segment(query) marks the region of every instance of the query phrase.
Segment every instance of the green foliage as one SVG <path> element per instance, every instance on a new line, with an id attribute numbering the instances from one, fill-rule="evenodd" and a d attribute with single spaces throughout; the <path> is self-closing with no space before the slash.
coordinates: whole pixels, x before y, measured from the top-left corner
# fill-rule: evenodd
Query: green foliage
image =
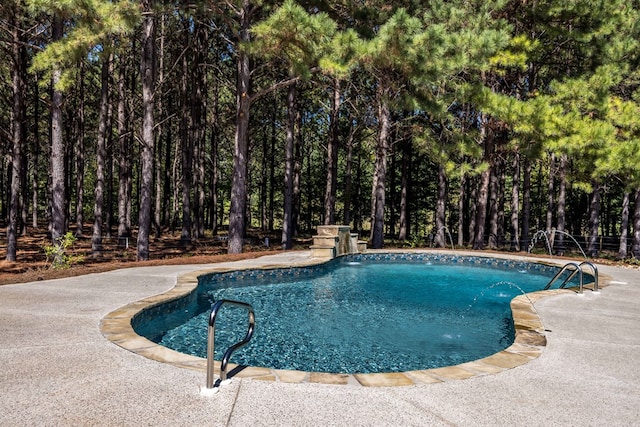
<path id="1" fill-rule="evenodd" d="M 27 0 L 27 5 L 31 12 L 60 16 L 66 23 L 65 33 L 62 39 L 48 44 L 44 50 L 40 52 L 34 57 L 31 67 L 31 72 L 40 72 L 46 77 L 40 81 L 45 85 L 53 69 L 60 69 L 62 73 L 57 89 L 64 91 L 70 89 L 73 83 L 73 66 L 81 58 L 86 56 L 91 50 L 99 54 L 113 37 L 131 32 L 140 17 L 139 3 L 129 0 L 118 1 L 102 0 L 66 0 L 62 1 L 44 0 Z"/>
<path id="2" fill-rule="evenodd" d="M 612 174 L 617 174 L 624 178 L 624 182 L 629 189 L 637 188 L 640 184 L 640 172 L 637 167 L 640 162 L 640 104 L 630 100 L 626 101 L 616 96 L 611 96 L 609 100 L 607 114 L 607 120 L 615 129 L 615 136 L 608 146 L 607 157 L 598 162 L 598 168 Z"/>
<path id="3" fill-rule="evenodd" d="M 415 139 L 422 152 L 430 153 L 429 158 L 445 167 L 447 176 L 452 177 L 480 173 L 488 164 L 477 161 L 482 155 L 482 150 L 478 143 L 477 125 L 468 122 L 473 119 L 464 110 L 477 111 L 482 105 L 472 105 L 474 98 L 484 85 L 480 75 L 492 66 L 511 67 L 521 67 L 532 44 L 525 39 L 510 40 L 509 29 L 504 20 L 493 17 L 495 9 L 501 7 L 502 2 L 475 3 L 452 1 L 447 2 L 433 1 L 418 12 L 420 27 L 413 30 L 415 34 L 405 52 L 400 53 L 406 68 L 400 68 L 401 76 L 408 79 L 411 109 L 424 112 L 427 122 L 425 126 L 416 127 L 417 134 Z M 418 25 L 413 23 L 410 29 Z"/>
<path id="4" fill-rule="evenodd" d="M 539 42 L 536 40 L 532 40 L 525 35 L 517 35 L 510 39 L 508 46 L 494 54 L 489 61 L 489 65 L 496 70 L 496 74 L 505 75 L 507 69 L 516 69 L 522 72 L 526 71 L 530 57 L 535 50 L 539 49 Z"/>
<path id="5" fill-rule="evenodd" d="M 581 190 L 590 191 L 594 178 L 615 189 L 635 190 L 640 184 L 640 59 L 640 6 L 620 0 L 540 0 L 535 2 L 444 0 L 387 2 L 366 0 L 251 2 L 251 45 L 236 46 L 237 14 L 241 1 L 225 2 L 156 2 L 158 65 L 163 74 L 157 90 L 157 167 L 162 178 L 162 227 L 180 222 L 182 167 L 179 156 L 181 144 L 193 135 L 205 142 L 197 148 L 217 162 L 205 161 L 204 191 L 215 186 L 217 208 L 205 199 L 206 210 L 217 209 L 220 226 L 227 222 L 233 160 L 236 55 L 239 49 L 248 49 L 254 58 L 253 93 L 290 82 L 292 77 L 305 77 L 299 82 L 301 154 L 302 161 L 300 218 L 309 229 L 323 220 L 329 99 L 327 87 L 339 79 L 342 100 L 339 115 L 338 211 L 346 178 L 347 148 L 353 146 L 351 208 L 358 211 L 359 228 L 366 230 L 373 164 L 375 159 L 377 89 L 384 84 L 392 121 L 390 135 L 395 164 L 389 163 L 391 212 L 398 213 L 399 141 L 411 141 L 413 230 L 428 229 L 432 214 L 435 172 L 442 165 L 454 187 L 458 177 L 470 177 L 495 166 L 486 155 L 482 129 L 495 135 L 495 155 L 508 161 L 515 153 L 533 169 L 532 218 L 544 223 L 549 154 L 566 154 L 569 159 L 571 210 L 579 218 L 570 226 L 577 231 L 587 209 Z M 45 153 L 48 93 L 35 87 L 34 80 L 49 85 L 48 73 L 53 68 L 65 71 L 60 88 L 68 88 L 81 75 L 77 63 L 83 63 L 83 84 L 69 91 L 65 104 L 65 136 L 69 151 L 84 136 L 84 221 L 93 219 L 96 126 L 100 75 L 97 63 L 110 44 L 117 46 L 110 87 L 114 121 L 109 129 L 115 164 L 122 133 L 138 137 L 140 117 L 139 44 L 126 37 L 140 19 L 139 2 L 127 0 L 30 0 L 0 5 L 3 22 L 11 23 L 12 4 L 28 4 L 22 12 L 27 62 L 40 50 L 31 68 L 38 76 L 26 75 L 27 122 L 40 125 L 27 127 L 27 165 L 40 189 L 45 187 L 47 157 L 42 154 L 34 165 L 33 153 Z M 281 223 L 283 159 L 282 146 L 285 98 L 279 90 L 272 97 L 263 97 L 252 105 L 249 187 L 253 190 L 249 204 L 255 225 L 269 209 L 276 227 Z M 3 79 L 1 129 L 11 130 L 11 51 L 0 51 L 0 75 Z M 65 24 L 63 39 L 51 44 L 50 17 L 61 17 Z M 125 118 L 116 120 L 119 82 L 124 82 Z M 187 69 L 205 73 L 204 86 L 188 75 L 183 89 L 183 57 Z M 458 215 L 453 208 L 457 192 L 452 186 L 448 198 L 449 219 Z M 139 169 L 133 168 L 133 200 L 139 200 Z M 509 198 L 513 164 L 508 163 L 504 197 Z M 80 197 L 71 187 L 68 192 L 70 212 Z M 618 206 L 620 196 L 607 193 L 609 206 Z M 609 207 L 607 222 L 614 223 L 619 214 Z M 211 125 L 201 133 L 192 127 L 200 121 Z M 69 164 L 67 183 L 73 183 L 76 169 Z M 140 148 L 135 144 L 130 157 L 135 162 Z M 262 196 L 271 192 L 273 201 L 265 204 Z M 203 90 L 201 106 L 193 93 Z M 47 201 L 40 200 L 39 212 L 45 212 Z M 7 24 L 3 38 L 11 36 Z M 133 205 L 133 222 L 138 216 Z"/>
<path id="6" fill-rule="evenodd" d="M 368 67 L 375 69 L 394 69 L 407 74 L 411 73 L 420 55 L 424 55 L 425 51 L 426 37 L 418 38 L 422 33 L 422 25 L 419 19 L 412 17 L 405 9 L 399 9 L 379 30 L 376 37 L 366 43 L 362 57 L 362 62 Z"/>
<path id="7" fill-rule="evenodd" d="M 77 263 L 81 263 L 85 258 L 81 255 L 72 255 L 67 252 L 77 240 L 73 233 L 68 232 L 63 236 L 59 237 L 53 244 L 44 246 L 44 249 L 47 261 L 51 263 L 49 268 L 56 269 L 66 269 Z"/>
<path id="8" fill-rule="evenodd" d="M 293 0 L 286 0 L 284 4 L 272 13 L 268 18 L 253 26 L 251 30 L 253 41 L 248 47 L 252 53 L 267 59 L 284 58 L 289 66 L 291 75 L 296 76 L 309 77 L 311 68 L 325 55 L 329 52 L 336 29 L 336 25 L 325 13 L 309 14 Z"/>
<path id="9" fill-rule="evenodd" d="M 326 72 L 339 78 L 346 78 L 357 65 L 363 48 L 363 41 L 357 35 L 355 31 L 349 30 L 337 32 L 332 39 L 328 50 L 319 62 L 320 67 Z"/>

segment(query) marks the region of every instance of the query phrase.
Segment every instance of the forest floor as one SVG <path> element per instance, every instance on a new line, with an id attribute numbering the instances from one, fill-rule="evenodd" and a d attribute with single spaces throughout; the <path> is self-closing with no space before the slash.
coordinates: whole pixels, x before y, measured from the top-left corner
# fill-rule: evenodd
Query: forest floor
<path id="1" fill-rule="evenodd" d="M 134 237 L 128 242 L 122 242 L 124 247 L 119 247 L 116 238 L 104 238 L 103 249 L 99 257 L 91 254 L 91 235 L 79 237 L 64 254 L 78 258 L 67 268 L 52 268 L 51 260 L 47 259 L 45 247 L 51 243 L 45 230 L 35 230 L 31 229 L 28 236 L 22 236 L 18 238 L 17 262 L 6 262 L 6 237 L 0 237 L 0 285 L 29 282 L 68 277 L 132 267 L 145 266 L 192 264 L 204 264 L 253 258 L 282 251 L 276 246 L 267 247 L 262 233 L 253 233 L 245 242 L 245 253 L 228 255 L 226 239 L 217 236 L 200 239 L 185 245 L 181 242 L 180 233 L 167 233 L 160 238 L 151 238 L 149 246 L 150 252 L 149 261 L 136 261 L 136 242 Z M 303 239 L 297 242 L 297 249 L 307 249 L 311 242 Z M 274 236 L 269 241 L 276 241 Z"/>
<path id="2" fill-rule="evenodd" d="M 244 253 L 231 255 L 227 254 L 227 243 L 223 236 L 215 236 L 203 238 L 185 245 L 181 241 L 179 232 L 163 234 L 161 238 L 151 238 L 150 243 L 150 261 L 136 261 L 136 242 L 134 237 L 119 248 L 117 238 L 104 238 L 103 249 L 99 257 L 91 254 L 91 236 L 79 237 L 65 254 L 77 257 L 77 261 L 67 268 L 53 268 L 45 253 L 45 247 L 51 243 L 45 229 L 37 230 L 31 229 L 28 236 L 18 237 L 17 262 L 6 262 L 6 238 L 0 235 L 0 285 L 30 282 L 96 273 L 131 267 L 146 266 L 193 264 L 204 264 L 240 260 L 281 252 L 279 246 L 280 236 L 275 233 L 270 234 L 250 229 L 249 236 L 245 241 Z M 613 256 L 605 256 L 590 260 L 596 263 L 621 266 L 629 268 L 639 268 L 638 262 L 623 262 L 614 260 Z M 295 243 L 294 249 L 305 250 L 312 244 L 312 238 L 299 238 Z M 273 243 L 269 246 L 265 243 L 265 238 Z M 577 253 L 576 260 L 583 260 Z M 398 247 L 392 243 L 387 247 Z"/>

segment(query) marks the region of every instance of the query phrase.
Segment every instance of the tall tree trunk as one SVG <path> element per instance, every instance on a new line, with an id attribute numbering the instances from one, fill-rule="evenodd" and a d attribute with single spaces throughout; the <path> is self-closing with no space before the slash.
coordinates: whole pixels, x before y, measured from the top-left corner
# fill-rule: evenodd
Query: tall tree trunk
<path id="1" fill-rule="evenodd" d="M 8 208 L 11 202 L 11 194 L 10 190 L 11 182 L 12 167 L 10 162 L 10 158 L 6 159 L 4 157 L 0 159 L 0 163 L 3 167 L 0 173 L 0 218 L 7 219 L 9 214 L 8 212 Z"/>
<path id="2" fill-rule="evenodd" d="M 567 154 L 562 154 L 558 168 L 558 180 L 559 182 L 557 208 L 557 227 L 558 235 L 556 239 L 554 240 L 557 254 L 561 257 L 564 253 L 564 235 L 566 220 L 566 199 L 567 181 L 566 176 L 567 158 Z"/>
<path id="3" fill-rule="evenodd" d="M 196 63 L 192 68 L 194 74 L 191 92 L 192 101 L 191 104 L 193 121 L 194 147 L 194 158 L 195 162 L 194 173 L 194 212 L 195 226 L 194 231 L 196 239 L 204 237 L 205 222 L 204 218 L 205 212 L 205 172 L 206 104 L 206 98 L 204 95 L 207 91 L 207 84 L 204 71 L 206 56 L 205 50 L 208 45 L 207 34 L 201 22 L 196 27 L 195 57 Z"/>
<path id="4" fill-rule="evenodd" d="M 250 195 L 252 194 L 252 187 L 251 187 L 253 183 L 251 175 L 252 171 L 248 163 L 247 168 L 247 199 L 245 209 L 245 224 L 251 224 L 252 224 L 252 210 L 251 199 Z M 248 157 L 250 158 L 252 154 L 251 151 L 251 146 L 250 151 Z M 246 231 L 246 225 L 245 226 Z"/>
<path id="5" fill-rule="evenodd" d="M 48 138 L 48 144 L 47 151 L 48 149 L 49 160 L 46 165 L 47 169 L 45 189 L 46 212 L 45 216 L 48 220 L 47 223 L 47 230 L 49 234 L 52 232 L 52 222 L 51 215 L 53 211 L 53 203 L 52 190 L 53 182 L 52 178 L 51 151 L 51 133 L 49 133 Z M 3 212 L 3 217 L 6 217 L 7 213 Z M 49 119 L 49 126 L 50 124 L 50 117 Z M 6 203 L 4 206 L 8 206 Z"/>
<path id="6" fill-rule="evenodd" d="M 305 175 L 306 173 L 306 218 L 305 218 L 307 230 L 312 230 L 314 225 L 313 222 L 314 209 L 313 211 L 314 199 L 313 170 L 312 167 L 312 150 L 308 149 L 305 153 L 307 159 Z"/>
<path id="7" fill-rule="evenodd" d="M 171 200 L 170 229 L 172 234 L 177 226 L 177 224 L 179 215 L 181 179 L 183 178 L 179 167 L 182 157 L 182 143 L 176 142 L 173 146 L 173 154 L 169 156 L 169 161 L 171 173 L 169 181 L 169 188 L 172 192 L 172 196 L 168 198 Z M 170 145 L 170 140 L 172 136 L 172 126 L 167 126 L 167 144 Z"/>
<path id="8" fill-rule="evenodd" d="M 22 115 L 24 123 L 22 127 L 22 137 L 23 145 L 21 166 L 21 189 L 19 205 L 20 205 L 21 216 L 18 229 L 19 236 L 26 236 L 29 212 L 29 207 L 28 200 L 30 196 L 29 191 L 28 165 L 29 165 L 27 144 L 28 140 L 27 135 L 27 115 L 26 102 L 23 102 L 23 110 Z M 26 55 L 25 55 L 24 63 L 23 70 L 27 69 Z M 25 71 L 25 76 L 22 77 L 26 85 L 27 80 Z"/>
<path id="9" fill-rule="evenodd" d="M 526 158 L 524 163 L 523 182 L 522 218 L 521 250 L 526 251 L 530 243 L 530 229 L 531 207 L 531 173 L 532 169 L 530 160 Z"/>
<path id="10" fill-rule="evenodd" d="M 296 116 L 296 85 L 289 86 L 287 101 L 287 121 L 285 147 L 285 162 L 284 185 L 284 210 L 283 219 L 282 242 L 283 249 L 291 249 L 293 245 L 294 223 L 293 219 L 294 201 L 294 147 Z"/>
<path id="11" fill-rule="evenodd" d="M 349 134 L 347 138 L 346 145 L 345 171 L 344 178 L 343 203 L 343 224 L 350 225 L 352 216 L 351 212 L 352 208 L 353 176 L 352 177 L 353 163 L 353 158 L 354 142 L 356 127 L 352 125 L 349 128 Z"/>
<path id="12" fill-rule="evenodd" d="M 378 82 L 378 134 L 376 148 L 375 161 L 372 190 L 371 225 L 371 233 L 370 240 L 372 249 L 379 249 L 383 247 L 384 241 L 384 223 L 385 201 L 385 191 L 389 143 L 390 116 L 389 99 L 390 93 L 388 77 L 382 77 Z"/>
<path id="13" fill-rule="evenodd" d="M 228 250 L 229 254 L 241 253 L 243 249 L 243 240 L 245 236 L 245 219 L 247 199 L 247 183 L 249 144 L 250 93 L 251 73 L 249 55 L 242 47 L 238 46 L 237 71 L 236 117 L 236 130 L 234 143 L 233 166 L 233 172 L 230 209 Z M 242 9 L 240 13 L 240 27 L 238 44 L 250 42 L 250 35 L 249 31 L 251 18 L 251 0 L 242 0 Z"/>
<path id="14" fill-rule="evenodd" d="M 469 202 L 469 207 L 468 212 L 469 222 L 468 226 L 469 238 L 468 246 L 473 248 L 475 243 L 476 231 L 477 206 L 478 196 L 478 188 L 479 176 L 472 176 L 467 179 L 467 181 L 469 188 L 469 194 L 468 198 Z"/>
<path id="15" fill-rule="evenodd" d="M 519 234 L 519 216 L 520 202 L 519 198 L 520 184 L 520 156 L 518 152 L 514 153 L 513 164 L 512 187 L 511 210 L 511 231 L 512 235 L 511 244 L 511 251 L 520 251 Z"/>
<path id="16" fill-rule="evenodd" d="M 275 192 L 276 188 L 275 171 L 275 157 L 277 137 L 277 117 L 276 113 L 277 107 L 277 98 L 274 96 L 272 108 L 271 129 L 271 142 L 270 153 L 271 153 L 269 165 L 270 174 L 269 175 L 269 206 L 268 227 L 269 231 L 274 231 L 275 202 Z"/>
<path id="17" fill-rule="evenodd" d="M 362 162 L 363 150 L 359 149 L 357 153 L 356 172 L 356 192 L 355 196 L 358 201 L 362 200 L 363 189 L 362 184 L 363 167 Z M 355 209 L 353 224 L 354 222 L 354 231 L 358 232 L 362 230 L 363 216 L 363 212 L 362 208 L 360 204 L 356 204 L 356 211 Z"/>
<path id="18" fill-rule="evenodd" d="M 435 246 L 439 248 L 445 248 L 446 246 L 445 224 L 446 206 L 446 201 L 448 190 L 447 180 L 445 172 L 444 165 L 438 164 L 438 171 L 437 196 L 436 204 L 435 217 L 436 234 L 435 237 Z"/>
<path id="19" fill-rule="evenodd" d="M 24 78 L 26 70 L 25 65 L 24 48 L 22 43 L 21 28 L 21 11 L 16 3 L 12 16 L 12 59 L 11 63 L 12 79 L 12 94 L 13 98 L 11 115 L 12 133 L 11 184 L 10 193 L 9 219 L 7 229 L 7 261 L 16 261 L 17 251 L 17 242 L 19 223 L 21 180 L 23 173 L 23 164 L 24 158 L 23 153 L 25 145 L 23 128 L 24 124 L 24 108 L 25 82 Z"/>
<path id="20" fill-rule="evenodd" d="M 80 69 L 78 85 L 78 107 L 76 119 L 76 136 L 75 159 L 76 180 L 75 184 L 76 194 L 76 236 L 80 237 L 84 235 L 84 190 L 85 168 L 85 143 L 84 139 L 85 135 L 85 84 L 86 65 L 84 60 L 81 60 L 79 65 Z"/>
<path id="21" fill-rule="evenodd" d="M 114 185 L 114 169 L 113 164 L 114 158 L 113 147 L 114 143 L 113 124 L 113 105 L 110 100 L 108 111 L 108 118 L 107 149 L 106 174 L 105 178 L 106 182 L 105 219 L 104 228 L 105 226 L 105 236 L 110 239 L 112 236 L 112 226 L 114 221 L 113 216 L 114 211 L 113 207 L 114 201 L 113 193 Z M 110 68 L 113 69 L 113 62 Z M 110 85 L 114 82 L 110 81 Z"/>
<path id="22" fill-rule="evenodd" d="M 337 183 L 338 154 L 339 128 L 339 115 L 341 99 L 341 93 L 340 80 L 336 77 L 333 82 L 333 94 L 331 102 L 329 137 L 327 148 L 327 170 L 324 203 L 324 225 L 330 225 L 335 224 L 335 211 Z"/>
<path id="23" fill-rule="evenodd" d="M 51 192 L 52 196 L 51 215 L 51 237 L 54 244 L 65 234 L 67 218 L 66 213 L 66 182 L 65 159 L 65 146 L 63 138 L 63 94 L 57 87 L 61 78 L 61 70 L 56 66 L 52 73 L 51 130 Z M 55 15 L 53 19 L 52 32 L 52 39 L 54 42 L 62 39 L 64 28 L 63 21 L 60 16 Z M 62 260 L 54 260 L 58 262 Z"/>
<path id="24" fill-rule="evenodd" d="M 195 183 L 196 219 L 196 238 L 202 238 L 205 236 L 206 221 L 205 222 L 206 192 L 205 186 L 206 168 L 206 134 L 205 129 L 206 123 L 201 115 L 199 122 L 197 136 L 197 146 L 198 148 L 196 160 L 196 176 L 197 178 Z M 203 110 L 207 108 L 203 105 Z M 203 104 L 205 101 L 203 98 L 202 100 Z"/>
<path id="25" fill-rule="evenodd" d="M 547 202 L 546 219 L 546 223 L 545 230 L 549 236 L 550 239 L 554 239 L 556 237 L 550 234 L 553 227 L 553 215 L 555 195 L 554 186 L 555 176 L 557 172 L 555 165 L 555 155 L 550 153 L 549 164 L 548 180 L 547 193 Z"/>
<path id="26" fill-rule="evenodd" d="M 178 144 L 173 145 L 173 137 L 172 126 L 168 124 L 165 129 L 164 136 L 164 155 L 163 196 L 162 200 L 163 208 L 163 224 L 168 228 L 173 229 L 175 225 L 176 210 L 175 205 L 177 196 L 176 191 L 178 185 L 175 168 L 176 163 L 174 154 L 172 155 L 174 148 L 178 148 Z M 168 115 L 174 114 L 171 110 Z"/>
<path id="27" fill-rule="evenodd" d="M 260 211 L 260 227 L 263 232 L 268 231 L 268 183 L 269 185 L 268 178 L 268 160 L 273 154 L 269 154 L 269 140 L 268 136 L 267 125 L 263 126 L 262 145 L 262 161 L 260 167 L 260 184 L 259 189 Z"/>
<path id="28" fill-rule="evenodd" d="M 387 179 L 387 197 L 388 203 L 386 203 L 388 210 L 386 233 L 390 235 L 396 235 L 396 208 L 395 206 L 397 202 L 396 183 L 397 171 L 397 158 L 395 150 L 390 146 L 389 159 L 390 163 L 388 167 Z M 395 128 L 395 133 L 392 137 L 393 142 L 398 140 L 398 127 Z"/>
<path id="29" fill-rule="evenodd" d="M 612 225 L 612 218 L 611 213 L 612 209 L 612 205 L 611 203 L 612 197 L 608 197 L 606 192 L 601 195 L 601 208 L 600 208 L 603 217 L 601 221 L 602 235 L 607 236 L 611 236 L 615 237 L 616 231 L 611 229 Z M 601 209 L 603 205 L 605 209 Z"/>
<path id="30" fill-rule="evenodd" d="M 133 163 L 133 159 L 136 155 L 141 157 L 142 149 L 133 150 L 141 145 L 136 144 L 136 136 L 133 123 L 127 123 L 127 151 L 124 155 L 127 156 L 127 175 L 126 221 L 127 230 L 131 235 L 133 223 L 133 205 L 140 206 L 140 192 L 139 190 L 140 182 L 139 178 L 135 184 L 137 189 L 135 202 L 133 197 L 134 175 L 134 167 L 139 176 L 140 168 L 140 161 Z M 129 95 L 127 99 L 127 114 L 130 122 L 134 122 L 136 108 L 135 95 L 138 85 L 137 73 L 133 72 L 133 68 L 130 69 L 129 84 Z M 135 37 L 131 44 L 131 57 L 135 57 L 138 53 Z M 127 155 L 126 153 L 133 153 L 133 156 Z"/>
<path id="31" fill-rule="evenodd" d="M 126 245 L 127 239 L 131 236 L 129 207 L 131 203 L 132 172 L 130 138 L 128 134 L 131 132 L 127 112 L 127 103 L 125 87 L 127 79 L 126 64 L 126 55 L 122 54 L 120 57 L 119 70 L 118 93 L 117 118 L 118 146 L 119 151 L 118 154 L 118 246 L 122 248 Z"/>
<path id="32" fill-rule="evenodd" d="M 137 244 L 137 260 L 149 260 L 149 240 L 151 225 L 151 215 L 153 180 L 154 140 L 154 107 L 155 75 L 154 71 L 155 57 L 155 19 L 152 12 L 154 0 L 141 0 L 142 11 L 144 15 L 142 26 L 142 48 L 141 67 L 142 89 L 142 109 L 143 113 L 142 124 L 142 140 L 140 196 L 139 223 L 139 228 Z"/>
<path id="33" fill-rule="evenodd" d="M 213 235 L 217 235 L 218 229 L 218 211 L 219 199 L 218 190 L 219 170 L 218 155 L 219 133 L 218 126 L 220 122 L 219 100 L 218 97 L 220 85 L 217 79 L 214 79 L 213 84 L 213 95 L 212 99 L 213 103 L 213 116 L 211 126 L 211 170 L 210 185 L 211 203 L 210 207 L 211 211 L 211 226 Z"/>
<path id="34" fill-rule="evenodd" d="M 496 227 L 497 243 L 497 247 L 503 247 L 505 243 L 505 207 L 506 199 L 505 195 L 506 191 L 506 165 L 503 159 L 500 158 L 498 162 L 498 183 L 497 214 L 497 229 Z"/>
<path id="35" fill-rule="evenodd" d="M 481 174 L 476 205 L 475 233 L 473 245 L 473 249 L 479 250 L 484 248 L 485 226 L 487 211 L 489 189 L 491 172 L 489 168 Z"/>
<path id="36" fill-rule="evenodd" d="M 593 192 L 591 197 L 590 206 L 589 224 L 590 232 L 589 237 L 588 252 L 589 256 L 594 257 L 598 256 L 599 250 L 598 235 L 599 237 L 599 225 L 601 197 L 601 191 L 600 193 L 601 185 L 598 183 L 593 183 Z"/>
<path id="37" fill-rule="evenodd" d="M 154 175 L 154 187 L 152 228 L 156 239 L 161 238 L 164 224 L 163 219 L 164 209 L 167 202 L 163 197 L 163 180 L 164 172 L 163 167 L 165 163 L 163 163 L 164 144 L 167 143 L 164 134 L 164 123 L 157 126 L 155 137 L 156 141 L 155 144 Z M 166 118 L 161 107 L 162 103 L 162 96 L 158 96 L 156 102 L 156 115 L 162 123 Z M 161 86 L 158 83 L 158 88 Z"/>
<path id="38" fill-rule="evenodd" d="M 488 163 L 489 167 L 481 174 L 476 209 L 475 233 L 473 249 L 484 249 L 485 230 L 485 226 L 488 207 L 489 189 L 492 172 L 492 161 L 494 145 L 493 134 L 488 130 L 489 125 L 485 118 L 482 121 L 481 137 L 484 141 L 485 145 L 484 156 L 484 161 Z"/>
<path id="39" fill-rule="evenodd" d="M 23 120 L 22 133 L 22 139 L 23 143 L 21 165 L 21 187 L 19 204 L 20 208 L 20 217 L 18 230 L 19 236 L 26 236 L 29 212 L 29 207 L 28 200 L 30 196 L 29 193 L 29 183 L 28 170 L 29 166 L 27 141 L 28 143 L 27 132 L 28 127 L 27 123 L 27 119 L 26 98 L 26 93 L 23 97 L 22 116 Z M 27 64 L 26 54 L 22 55 L 23 66 L 20 68 L 24 71 L 23 80 L 26 86 L 27 78 L 26 74 Z"/>
<path id="40" fill-rule="evenodd" d="M 295 238 L 299 233 L 299 224 L 301 208 L 301 179 L 303 163 L 303 158 L 302 147 L 303 141 L 302 128 L 302 116 L 300 112 L 298 103 L 296 101 L 295 105 L 296 113 L 294 133 L 294 154 L 293 177 L 293 218 L 292 222 L 293 226 L 293 234 Z"/>
<path id="41" fill-rule="evenodd" d="M 629 224 L 630 191 L 625 191 L 623 196 L 621 218 L 621 223 L 620 227 L 621 231 L 619 243 L 619 247 L 618 256 L 619 259 L 625 259 L 628 255 L 627 244 Z"/>
<path id="42" fill-rule="evenodd" d="M 465 187 L 467 179 L 465 174 L 462 174 L 460 178 L 459 192 L 458 207 L 458 225 L 457 229 L 458 235 L 457 243 L 459 247 L 464 247 L 464 235 L 465 201 L 465 194 L 466 196 Z"/>
<path id="43" fill-rule="evenodd" d="M 399 225 L 399 230 L 398 239 L 401 241 L 405 241 L 409 236 L 410 211 L 409 200 L 411 177 L 411 141 L 408 139 L 404 139 L 401 145 L 402 156 L 401 163 L 401 179 L 400 202 Z"/>
<path id="44" fill-rule="evenodd" d="M 633 258 L 640 259 L 640 188 L 635 190 L 634 205 L 633 228 L 632 254 Z"/>
<path id="45" fill-rule="evenodd" d="M 182 216 L 181 245 L 188 245 L 191 241 L 192 213 L 191 192 L 191 188 L 193 177 L 193 153 L 194 149 L 193 118 L 189 116 L 189 110 L 190 100 L 188 94 L 188 87 L 187 80 L 189 77 L 189 65 L 187 61 L 187 55 L 183 55 L 182 60 L 181 91 L 181 138 L 182 202 Z M 189 31 L 185 30 L 185 44 L 189 46 Z"/>
<path id="46" fill-rule="evenodd" d="M 94 213 L 94 220 L 92 236 L 92 253 L 95 257 L 100 254 L 102 250 L 103 211 L 104 201 L 105 179 L 105 164 L 107 155 L 106 144 L 109 97 L 109 81 L 111 69 L 111 54 L 105 54 L 102 60 L 101 83 L 101 94 L 99 115 L 98 122 L 98 132 L 96 146 L 96 179 L 95 190 Z"/>
<path id="47" fill-rule="evenodd" d="M 214 119 L 212 124 L 211 141 L 211 175 L 210 182 L 211 204 L 211 222 L 212 234 L 216 236 L 218 229 L 218 210 L 217 208 L 219 203 L 218 196 L 218 181 L 219 177 L 218 158 L 218 131 L 217 126 L 218 120 L 217 101 L 214 97 Z"/>
<path id="48" fill-rule="evenodd" d="M 488 248 L 494 250 L 498 248 L 498 232 L 499 194 L 500 190 L 499 177 L 501 167 L 500 160 L 496 159 L 492 164 L 490 177 L 489 194 L 489 225 Z"/>
<path id="49" fill-rule="evenodd" d="M 32 175 L 32 227 L 37 230 L 38 227 L 39 183 L 39 172 L 40 142 L 40 131 L 39 127 L 40 117 L 40 100 L 37 76 L 35 79 L 33 99 L 34 117 L 33 127 L 34 139 L 34 145 Z"/>
<path id="50" fill-rule="evenodd" d="M 165 205 L 169 203 L 163 192 L 163 185 L 169 185 L 169 180 L 163 181 L 163 176 L 166 176 L 166 163 L 163 163 L 162 155 L 168 152 L 163 150 L 163 144 L 171 145 L 168 139 L 165 140 L 163 133 L 165 126 L 170 127 L 171 123 L 165 123 L 166 119 L 163 96 L 158 96 L 155 102 L 158 117 L 162 124 L 158 126 L 155 137 L 157 141 L 156 153 L 155 170 L 154 215 L 155 236 L 158 240 L 162 234 L 162 230 L 166 217 L 166 212 Z M 161 13 L 159 19 L 158 51 L 157 56 L 158 61 L 157 80 L 157 88 L 163 88 L 165 80 L 164 68 L 165 54 L 166 26 L 166 13 Z"/>
<path id="51" fill-rule="evenodd" d="M 69 230 L 71 214 L 71 203 L 70 205 L 73 185 L 73 175 L 72 171 L 73 167 L 72 165 L 73 161 L 73 144 L 67 143 L 68 136 L 73 134 L 73 130 L 72 120 L 64 120 L 65 128 L 63 133 L 66 137 L 64 142 L 65 148 L 65 169 L 66 173 L 65 184 L 65 200 L 64 204 L 65 208 L 65 229 L 68 233 Z M 63 111 L 63 117 L 69 117 L 71 113 L 68 108 Z"/>

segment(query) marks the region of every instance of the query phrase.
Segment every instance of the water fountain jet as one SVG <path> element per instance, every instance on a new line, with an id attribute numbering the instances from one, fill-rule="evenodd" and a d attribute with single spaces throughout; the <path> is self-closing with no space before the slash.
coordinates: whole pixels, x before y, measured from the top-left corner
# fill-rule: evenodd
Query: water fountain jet
<path id="1" fill-rule="evenodd" d="M 549 239 L 549 235 L 555 235 L 557 233 L 567 236 L 574 242 L 580 251 L 585 260 L 588 259 L 584 251 L 580 245 L 574 237 L 570 234 L 564 231 L 561 231 L 554 228 L 549 232 L 542 230 L 538 230 L 534 235 L 528 249 L 528 253 L 532 253 L 531 252 L 540 237 L 544 236 L 550 256 L 553 256 L 551 247 Z"/>
<path id="2" fill-rule="evenodd" d="M 436 236 L 440 231 L 444 229 L 446 232 L 450 240 L 452 251 L 455 251 L 455 249 L 452 237 L 447 227 L 445 226 L 441 226 L 436 232 Z M 446 238 L 445 240 L 445 247 L 446 245 Z"/>

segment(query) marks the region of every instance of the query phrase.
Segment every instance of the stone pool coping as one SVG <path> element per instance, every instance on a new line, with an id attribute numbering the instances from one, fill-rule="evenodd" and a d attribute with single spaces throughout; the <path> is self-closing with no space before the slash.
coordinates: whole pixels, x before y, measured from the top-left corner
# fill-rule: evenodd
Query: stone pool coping
<path id="1" fill-rule="evenodd" d="M 257 367 L 243 367 L 229 363 L 229 377 L 289 383 L 314 383 L 373 387 L 406 386 L 464 379 L 480 376 L 496 374 L 527 363 L 539 357 L 545 349 L 547 341 L 544 326 L 533 304 L 543 298 L 566 293 L 574 294 L 576 290 L 564 289 L 555 289 L 535 292 L 517 296 L 510 302 L 515 330 L 515 339 L 513 344 L 504 350 L 484 358 L 451 366 L 429 369 L 390 373 L 350 374 L 339 374 L 285 370 Z M 176 285 L 167 292 L 136 301 L 109 313 L 100 321 L 100 330 L 105 337 L 118 346 L 149 359 L 187 369 L 206 372 L 207 359 L 174 351 L 137 334 L 132 327 L 132 320 L 146 309 L 184 297 L 194 291 L 198 284 L 198 276 L 210 273 L 219 273 L 241 270 L 254 270 L 312 266 L 328 262 L 329 258 L 308 258 L 284 264 L 274 263 L 257 265 L 250 262 L 245 262 L 233 267 L 228 266 L 208 268 L 184 274 L 178 277 Z M 530 262 L 557 266 L 564 261 L 556 259 L 548 262 L 537 260 L 526 260 Z M 456 252 L 455 255 L 490 258 L 472 253 Z M 418 251 L 385 251 L 381 252 L 442 253 L 422 250 Z M 600 275 L 601 288 L 606 284 L 607 278 Z M 220 371 L 220 362 L 215 360 L 215 373 Z M 494 258 L 509 259 L 495 254 Z"/>

